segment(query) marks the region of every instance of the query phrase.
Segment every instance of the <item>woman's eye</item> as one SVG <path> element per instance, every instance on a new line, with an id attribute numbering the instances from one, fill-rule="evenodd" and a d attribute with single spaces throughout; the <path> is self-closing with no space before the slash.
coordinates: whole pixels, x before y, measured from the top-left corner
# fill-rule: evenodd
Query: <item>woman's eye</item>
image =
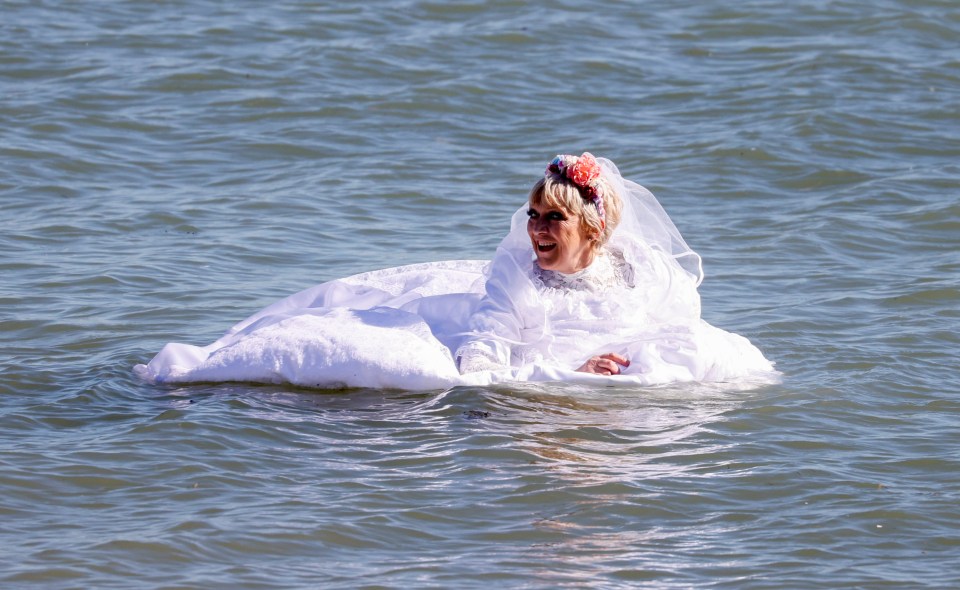
<path id="1" fill-rule="evenodd" d="M 547 220 L 552 222 L 557 221 L 563 221 L 568 218 L 562 213 L 558 211 L 550 211 L 543 214 L 543 215 Z M 527 211 L 527 216 L 531 219 L 537 219 L 541 217 L 540 213 L 532 209 Z"/>

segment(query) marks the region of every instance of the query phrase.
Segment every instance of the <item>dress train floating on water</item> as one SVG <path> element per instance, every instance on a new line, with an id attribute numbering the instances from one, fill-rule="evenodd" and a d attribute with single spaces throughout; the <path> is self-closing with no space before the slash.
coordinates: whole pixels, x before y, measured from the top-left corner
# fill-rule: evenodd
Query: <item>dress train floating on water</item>
<path id="1" fill-rule="evenodd" d="M 619 347 L 633 362 L 620 376 L 604 376 L 579 373 L 542 356 L 508 369 L 459 374 L 453 354 L 468 335 L 467 323 L 484 295 L 484 271 L 488 261 L 462 260 L 411 265 L 369 272 L 320 284 L 277 302 L 233 326 L 224 336 L 206 347 L 169 343 L 147 364 L 134 367 L 137 375 L 150 382 L 164 384 L 232 381 L 288 384 L 316 388 L 364 387 L 420 390 L 521 381 L 569 381 L 601 385 L 645 386 L 684 381 L 741 381 L 749 385 L 777 380 L 771 364 L 746 338 L 716 328 L 700 320 L 652 328 Z"/>

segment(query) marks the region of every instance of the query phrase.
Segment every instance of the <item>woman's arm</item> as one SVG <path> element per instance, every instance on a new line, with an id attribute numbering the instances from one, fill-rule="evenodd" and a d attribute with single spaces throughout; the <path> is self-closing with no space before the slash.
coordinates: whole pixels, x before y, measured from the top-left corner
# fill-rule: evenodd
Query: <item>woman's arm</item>
<path id="1" fill-rule="evenodd" d="M 485 287 L 486 293 L 468 322 L 469 334 L 462 345 L 457 349 L 455 356 L 460 374 L 484 370 L 497 370 L 511 367 L 512 347 L 523 343 L 523 335 L 531 320 L 530 315 L 542 314 L 543 309 L 527 300 L 531 298 L 532 287 L 527 277 L 508 254 L 502 253 L 494 261 Z"/>

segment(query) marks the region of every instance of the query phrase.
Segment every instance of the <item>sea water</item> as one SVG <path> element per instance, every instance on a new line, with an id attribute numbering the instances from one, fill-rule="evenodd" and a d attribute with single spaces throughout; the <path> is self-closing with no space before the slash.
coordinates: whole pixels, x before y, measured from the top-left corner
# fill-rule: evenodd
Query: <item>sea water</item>
<path id="1" fill-rule="evenodd" d="M 0 585 L 6 588 L 351 588 L 363 587 L 949 588 L 960 584 L 960 5 L 951 0 L 680 2 L 567 2 L 377 0 L 366 2 L 63 1 L 5 2 L 0 9 L 0 535 Z M 172 340 L 207 345 L 234 323 L 274 300 L 328 279 L 409 262 L 489 257 L 529 188 L 555 153 L 588 151 L 613 159 L 624 174 L 653 190 L 705 264 L 703 318 L 753 340 L 784 374 L 782 384 L 747 390 L 692 384 L 646 389 L 588 388 L 557 384 L 422 391 L 326 391 L 246 384 L 161 387 L 139 382 L 130 371 Z"/>

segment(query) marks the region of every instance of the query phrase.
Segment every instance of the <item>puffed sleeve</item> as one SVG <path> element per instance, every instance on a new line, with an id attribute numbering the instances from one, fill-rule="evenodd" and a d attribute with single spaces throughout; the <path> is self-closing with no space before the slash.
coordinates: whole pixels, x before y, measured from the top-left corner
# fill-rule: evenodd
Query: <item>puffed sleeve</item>
<path id="1" fill-rule="evenodd" d="M 497 370 L 511 367 L 513 348 L 528 341 L 531 329 L 541 324 L 542 311 L 536 301 L 537 297 L 527 273 L 508 252 L 501 252 L 494 258 L 486 284 L 486 292 L 478 307 L 468 321 L 469 335 L 455 353 L 458 368 L 461 374 L 485 370 Z"/>

